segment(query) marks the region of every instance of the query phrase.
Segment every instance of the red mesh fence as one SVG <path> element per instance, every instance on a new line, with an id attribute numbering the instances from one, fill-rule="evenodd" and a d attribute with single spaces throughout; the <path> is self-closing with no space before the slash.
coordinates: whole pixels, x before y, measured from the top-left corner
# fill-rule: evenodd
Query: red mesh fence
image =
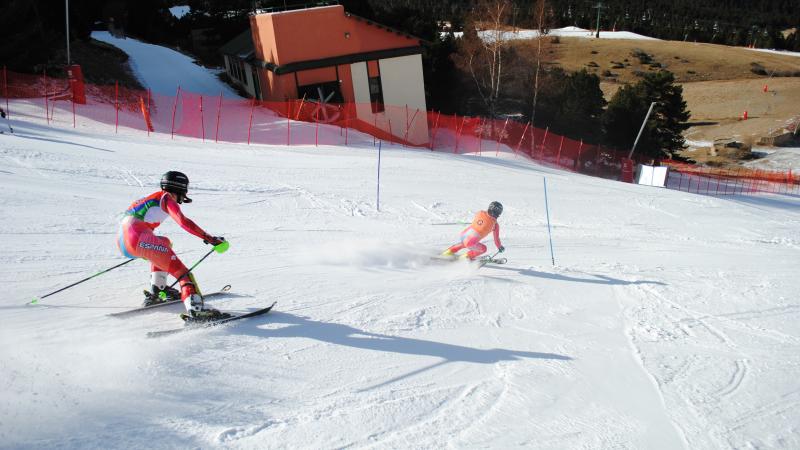
<path id="1" fill-rule="evenodd" d="M 153 132 L 216 142 L 281 145 L 346 145 L 375 143 L 380 140 L 406 146 L 445 152 L 495 155 L 508 152 L 537 161 L 542 164 L 575 172 L 612 179 L 620 179 L 625 152 L 577 141 L 513 119 L 491 119 L 450 115 L 395 106 L 365 103 L 329 104 L 303 99 L 275 102 L 201 95 L 176 88 L 175 95 L 162 95 L 115 86 L 86 85 L 86 105 L 72 103 L 68 80 L 11 72 L 3 69 L 2 91 L 9 116 L 14 117 L 16 102 L 31 104 L 38 108 L 21 108 L 20 117 L 73 126 L 84 121 L 93 121 L 116 133 L 123 129 Z M 666 187 L 695 193 L 719 195 L 763 192 L 800 194 L 800 178 L 790 172 L 772 172 L 745 168 L 729 169 L 706 168 L 664 161 L 671 167 Z"/>

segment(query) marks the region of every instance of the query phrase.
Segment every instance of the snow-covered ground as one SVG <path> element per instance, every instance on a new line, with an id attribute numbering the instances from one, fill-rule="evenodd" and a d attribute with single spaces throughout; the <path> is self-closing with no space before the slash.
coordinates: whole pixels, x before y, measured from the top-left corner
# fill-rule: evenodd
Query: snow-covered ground
<path id="1" fill-rule="evenodd" d="M 596 34 L 594 31 L 572 26 L 549 30 L 547 36 L 573 37 L 586 38 L 595 38 Z M 658 40 L 658 39 L 626 31 L 604 31 L 600 30 L 600 39 L 622 39 L 645 40 Z M 509 31 L 501 33 L 501 39 L 507 40 L 524 39 L 533 39 L 538 37 L 542 34 L 537 30 L 518 29 L 514 31 Z M 494 39 L 495 32 L 490 30 L 478 32 L 484 40 L 489 40 Z M 453 34 L 459 38 L 464 33 L 458 32 Z"/>
<path id="2" fill-rule="evenodd" d="M 2 327 L 0 337 L 0 443 L 9 448 L 478 448 L 800 448 L 800 299 L 797 295 L 800 264 L 800 198 L 781 196 L 715 198 L 603 180 L 544 168 L 513 156 L 456 155 L 383 146 L 379 212 L 376 207 L 377 149 L 368 144 L 346 147 L 218 145 L 131 130 L 108 136 L 83 120 L 81 130 L 51 128 L 37 120 L 13 120 L 16 135 L 0 135 L 0 230 L 5 245 L 0 261 Z M 222 310 L 245 311 L 278 300 L 275 313 L 238 324 L 161 339 L 146 339 L 145 332 L 179 327 L 178 307 L 122 320 L 106 314 L 138 306 L 150 266 L 139 260 L 30 306 L 27 301 L 123 261 L 114 244 L 120 214 L 133 200 L 156 190 L 161 173 L 175 169 L 188 173 L 194 202 L 183 210 L 209 232 L 229 238 L 232 250 L 209 258 L 195 270 L 202 288 L 210 291 L 230 282 L 233 294 L 208 301 Z M 467 263 L 431 264 L 429 257 L 454 242 L 466 220 L 494 199 L 507 207 L 500 220 L 508 264 L 477 269 Z M 169 221 L 160 228 L 186 263 L 195 262 L 208 248 Z M 556 266 L 551 265 L 542 185 L 546 177 Z M 15 118 L 37 115 L 20 103 Z"/>
<path id="3" fill-rule="evenodd" d="M 145 43 L 132 38 L 117 38 L 105 31 L 93 31 L 92 38 L 117 47 L 129 55 L 129 63 L 132 69 L 142 84 L 157 94 L 174 96 L 178 87 L 184 90 L 199 94 L 217 96 L 222 92 L 225 98 L 239 98 L 238 94 L 216 76 L 216 71 L 205 68 L 195 63 L 193 59 L 181 53 L 166 47 Z"/>
<path id="4" fill-rule="evenodd" d="M 191 12 L 191 7 L 187 5 L 181 5 L 175 6 L 169 8 L 170 13 L 176 18 L 181 19 L 182 18 Z"/>
<path id="5" fill-rule="evenodd" d="M 794 52 L 783 50 L 767 49 L 751 48 L 750 50 L 761 52 L 771 53 L 776 54 L 788 56 L 791 56 L 800 57 L 800 52 Z"/>

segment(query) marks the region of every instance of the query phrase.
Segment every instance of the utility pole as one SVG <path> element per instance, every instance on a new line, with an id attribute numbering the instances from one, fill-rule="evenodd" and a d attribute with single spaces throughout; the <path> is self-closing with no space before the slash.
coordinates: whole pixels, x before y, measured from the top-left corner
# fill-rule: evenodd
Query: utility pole
<path id="1" fill-rule="evenodd" d="M 651 113 L 652 113 L 653 108 L 657 102 L 652 102 L 644 119 L 641 127 L 630 152 L 627 159 L 631 159 L 637 144 L 639 140 L 647 122 Z"/>
<path id="2" fill-rule="evenodd" d="M 66 57 L 67 55 L 67 66 L 69 66 L 71 62 L 70 53 L 70 47 L 69 16 L 69 0 L 65 0 L 65 6 L 66 28 L 66 36 L 67 52 Z"/>
<path id="3" fill-rule="evenodd" d="M 596 32 L 596 38 L 599 38 L 600 19 L 600 15 L 601 9 L 603 9 L 608 8 L 602 2 L 598 2 L 595 6 L 591 7 L 594 9 L 597 9 L 597 13 Z"/>

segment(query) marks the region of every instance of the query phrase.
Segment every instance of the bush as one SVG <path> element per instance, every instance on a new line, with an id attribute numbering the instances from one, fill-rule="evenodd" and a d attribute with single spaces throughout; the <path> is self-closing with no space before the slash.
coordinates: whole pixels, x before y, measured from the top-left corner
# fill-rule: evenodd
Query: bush
<path id="1" fill-rule="evenodd" d="M 756 62 L 752 62 L 751 65 L 751 72 L 760 75 L 764 76 L 768 75 L 768 74 L 765 68 L 760 64 Z"/>

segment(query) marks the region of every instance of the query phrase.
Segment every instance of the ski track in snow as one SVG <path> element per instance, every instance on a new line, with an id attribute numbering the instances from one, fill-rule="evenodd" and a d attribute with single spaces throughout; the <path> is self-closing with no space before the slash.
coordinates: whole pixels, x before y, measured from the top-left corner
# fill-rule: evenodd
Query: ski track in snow
<path id="1" fill-rule="evenodd" d="M 108 138 L 87 121 L 77 130 L 54 129 L 32 119 L 12 122 L 16 136 L 1 136 L 0 232 L 7 244 L 0 258 L 0 279 L 9 289 L 0 306 L 6 317 L 0 331 L 0 442 L 11 448 L 283 448 L 460 448 L 799 448 L 800 308 L 796 295 L 800 240 L 800 200 L 778 196 L 713 198 L 623 184 L 545 169 L 504 154 L 496 158 L 438 154 L 389 146 L 383 148 L 380 211 L 375 196 L 376 151 L 370 144 L 344 148 L 217 145 L 153 134 L 148 139 L 125 131 Z M 225 235 L 233 245 L 227 254 L 210 256 L 196 271 L 202 288 L 212 290 L 230 282 L 233 290 L 208 302 L 224 310 L 247 311 L 277 299 L 279 305 L 268 316 L 162 339 L 145 339 L 146 332 L 175 328 L 180 305 L 123 320 L 105 315 L 138 306 L 149 266 L 139 260 L 28 307 L 29 300 L 123 261 L 115 246 L 119 214 L 135 199 L 155 191 L 161 173 L 178 168 L 190 175 L 192 202 L 183 211 L 209 232 Z M 500 221 L 508 264 L 479 268 L 466 262 L 432 263 L 430 257 L 455 242 L 473 213 L 495 199 L 507 207 Z M 199 259 L 208 249 L 169 221 L 159 227 L 187 265 Z M 541 177 L 547 176 L 556 267 L 550 262 Z M 444 182 L 440 173 L 458 174 Z M 24 115 L 25 102 L 13 106 Z"/>

